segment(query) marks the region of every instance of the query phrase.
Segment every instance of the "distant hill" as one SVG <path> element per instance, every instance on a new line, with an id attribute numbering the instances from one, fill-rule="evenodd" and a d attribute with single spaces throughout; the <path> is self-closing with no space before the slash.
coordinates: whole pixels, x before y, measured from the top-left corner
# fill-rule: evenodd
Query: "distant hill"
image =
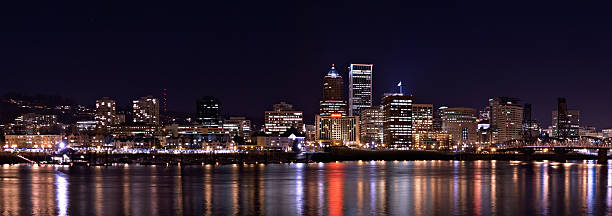
<path id="1" fill-rule="evenodd" d="M 56 115 L 58 116 L 58 120 L 63 123 L 73 123 L 80 120 L 93 120 L 93 113 L 91 108 L 79 105 L 73 100 L 56 95 L 50 95 L 38 94 L 33 96 L 16 93 L 8 93 L 0 97 L 0 124 L 6 124 L 14 121 L 14 119 L 23 114 L 28 113 L 34 113 Z"/>

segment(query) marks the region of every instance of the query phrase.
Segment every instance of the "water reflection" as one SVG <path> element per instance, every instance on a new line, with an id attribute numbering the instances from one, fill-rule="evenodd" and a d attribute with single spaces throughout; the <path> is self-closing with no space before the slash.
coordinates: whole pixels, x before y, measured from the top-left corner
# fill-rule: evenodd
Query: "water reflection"
<path id="1" fill-rule="evenodd" d="M 489 215 L 493 214 L 516 215 L 534 214 L 553 215 L 581 215 L 585 214 L 612 215 L 612 166 L 599 166 L 592 162 L 562 163 L 544 162 L 530 163 L 499 161 L 476 161 L 472 162 L 452 161 L 362 161 L 360 162 L 297 164 L 205 166 L 144 166 L 86 167 L 22 166 L 1 166 L 0 171 L 0 215 L 171 215 L 175 214 L 198 215 L 370 215 L 383 214 L 406 215 Z"/>
<path id="2" fill-rule="evenodd" d="M 58 171 L 55 175 L 56 195 L 56 196 L 58 215 L 63 216 L 68 215 L 68 205 L 69 201 L 68 192 L 68 186 L 69 184 L 65 174 Z"/>

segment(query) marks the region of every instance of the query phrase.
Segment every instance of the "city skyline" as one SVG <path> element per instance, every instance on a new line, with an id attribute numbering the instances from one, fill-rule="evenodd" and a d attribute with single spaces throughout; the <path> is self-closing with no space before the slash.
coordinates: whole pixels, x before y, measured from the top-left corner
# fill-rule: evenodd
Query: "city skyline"
<path id="1" fill-rule="evenodd" d="M 612 101 L 609 96 L 612 79 L 612 27 L 612 1 L 529 2 L 497 1 L 236 1 L 154 1 L 4 2 L 0 8 L 0 142 L 0 215 L 457 215 L 612 215 Z"/>
<path id="2" fill-rule="evenodd" d="M 520 98 L 524 103 L 533 103 L 533 118 L 550 125 L 550 111 L 556 107 L 556 97 L 566 97 L 572 109 L 581 109 L 583 122 L 599 127 L 610 127 L 608 110 L 612 102 L 606 99 L 606 85 L 611 79 L 612 63 L 604 57 L 612 45 L 607 40 L 612 34 L 605 21 L 609 15 L 605 9 L 609 3 L 533 3 L 530 8 L 498 3 L 479 4 L 467 2 L 453 3 L 331 3 L 299 9 L 292 2 L 278 5 L 247 3 L 237 5 L 213 5 L 220 10 L 210 11 L 203 5 L 148 5 L 148 10 L 129 3 L 120 8 L 79 11 L 76 7 L 93 5 L 48 5 L 46 9 L 28 10 L 23 15 L 15 10 L 6 11 L 0 66 L 8 81 L 0 89 L 0 93 L 17 92 L 29 94 L 46 93 L 66 96 L 86 105 L 93 105 L 95 100 L 104 96 L 113 97 L 121 107 L 138 97 L 149 95 L 159 96 L 161 89 L 167 89 L 167 106 L 170 111 L 194 112 L 193 99 L 211 94 L 224 102 L 225 112 L 248 117 L 260 123 L 264 119 L 259 113 L 271 104 L 286 101 L 304 110 L 305 117 L 317 114 L 321 91 L 319 85 L 330 64 L 335 63 L 342 77 L 349 78 L 346 69 L 351 63 L 374 63 L 373 88 L 373 102 L 379 104 L 383 93 L 394 90 L 396 83 L 401 80 L 407 92 L 413 94 L 417 103 L 430 103 L 438 106 L 483 108 L 490 97 L 505 96 Z M 354 20 L 352 13 L 363 9 L 369 10 Z M 53 12 L 73 14 L 68 18 Z M 226 20 L 225 24 L 211 22 L 220 19 Z M 245 104 L 253 109 L 244 110 Z M 236 12 L 231 17 L 227 11 Z"/>
<path id="3" fill-rule="evenodd" d="M 159 94 L 145 94 L 140 96 L 136 96 L 131 100 L 119 102 L 116 98 L 123 98 L 120 96 L 113 96 L 105 95 L 99 98 L 93 98 L 93 105 L 88 102 L 76 104 L 83 105 L 91 108 L 95 108 L 99 99 L 108 99 L 113 100 L 116 104 L 117 108 L 121 108 L 125 111 L 132 111 L 133 107 L 132 102 L 144 97 L 151 97 L 161 102 L 163 96 L 167 96 L 167 89 L 160 89 Z M 238 113 L 231 113 L 225 110 L 225 106 L 220 110 L 219 119 L 220 122 L 223 118 L 228 119 L 232 116 L 244 116 L 252 120 L 261 125 L 263 125 L 265 118 L 261 115 L 261 111 L 253 112 L 256 115 L 242 114 L 246 111 L 253 111 L 245 109 L 238 111 Z M 556 107 L 547 110 L 543 118 L 532 118 L 543 126 L 552 126 L 554 123 L 554 119 L 550 117 L 550 112 L 556 110 Z M 381 101 L 385 94 L 390 93 L 395 93 L 399 92 L 399 86 L 402 81 L 398 84 L 395 84 L 391 90 L 381 95 L 380 99 L 376 100 L 376 96 L 372 96 L 372 107 L 382 106 Z M 168 110 L 171 112 L 175 112 L 189 115 L 190 118 L 197 119 L 198 112 L 197 108 L 195 109 L 186 111 L 182 110 Z M 450 106 L 451 107 L 467 107 L 476 109 L 478 112 L 482 111 L 490 105 L 484 102 L 481 106 Z M 320 113 L 320 104 L 312 115 L 313 118 L 305 118 L 303 122 L 314 125 L 314 116 Z M 602 126 L 587 122 L 582 115 L 581 118 L 582 125 L 589 126 L 594 126 L 598 128 L 611 128 L 607 125 Z M 58 96 L 71 101 L 74 99 L 59 95 L 50 95 L 42 94 L 26 95 L 22 93 L 9 91 L 8 94 L 18 94 L 26 96 L 44 95 L 49 96 Z M 347 82 L 344 82 L 341 89 L 343 97 L 348 98 L 349 91 Z M 531 103 L 524 101 L 521 98 L 501 96 L 501 98 L 511 98 L 517 100 L 517 105 L 529 104 L 531 107 Z M 219 101 L 217 96 L 204 95 L 193 99 L 192 106 L 200 101 L 202 97 L 212 97 Z M 435 109 L 442 107 L 449 107 L 448 103 L 428 103 L 433 105 Z M 572 110 L 578 110 L 582 111 L 581 106 L 570 102 L 570 106 L 567 106 Z M 293 101 L 290 99 L 281 99 L 273 104 Z M 344 99 L 346 107 L 346 115 L 350 116 L 348 104 Z M 304 111 L 304 116 L 308 115 L 306 109 L 296 106 L 300 110 Z M 414 95 L 404 89 L 403 92 L 408 95 L 418 98 Z M 428 104 L 417 99 L 416 103 Z M 498 97 L 499 96 L 490 96 L 487 100 Z M 554 99 L 556 105 L 557 99 L 566 97 L 558 97 Z M 159 112 L 164 111 L 160 107 Z M 348 79 L 340 76 L 343 80 Z M 542 109 L 538 114 L 545 111 Z M 313 106 L 308 104 L 306 107 Z"/>

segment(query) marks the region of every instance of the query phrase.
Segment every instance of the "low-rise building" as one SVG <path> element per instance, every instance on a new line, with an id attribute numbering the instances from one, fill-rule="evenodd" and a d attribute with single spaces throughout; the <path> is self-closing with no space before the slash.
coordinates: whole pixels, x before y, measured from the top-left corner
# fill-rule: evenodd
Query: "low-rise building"
<path id="1" fill-rule="evenodd" d="M 334 116 L 336 115 L 326 116 L 316 115 L 316 131 L 317 141 L 324 144 L 324 145 L 341 146 L 341 145 L 346 146 L 359 147 L 360 143 L 360 139 L 359 116 L 340 116 L 342 115 Z"/>
<path id="2" fill-rule="evenodd" d="M 292 105 L 282 102 L 279 104 L 275 104 L 272 111 L 265 111 L 265 122 L 264 129 L 266 134 L 271 134 L 278 135 L 283 133 L 292 127 L 302 129 L 304 124 L 303 121 L 303 112 L 301 111 L 294 110 Z"/>
<path id="3" fill-rule="evenodd" d="M 428 150 L 448 150 L 452 148 L 453 144 L 453 137 L 451 134 L 439 132 L 423 132 L 419 133 L 413 134 L 414 143 L 413 144 L 413 149 Z"/>
<path id="4" fill-rule="evenodd" d="M 291 128 L 279 136 L 272 136 L 265 134 L 259 134 L 254 136 L 254 140 L 257 146 L 259 146 L 265 150 L 272 150 L 293 151 L 300 150 L 305 147 L 305 135 L 295 128 Z"/>
<path id="5" fill-rule="evenodd" d="M 234 137 L 238 137 L 243 138 L 246 142 L 250 142 L 251 126 L 251 121 L 247 119 L 244 117 L 230 117 L 230 118 L 224 121 L 223 124 L 223 128 L 229 130 L 230 137 L 233 139 Z"/>
<path id="6" fill-rule="evenodd" d="M 61 135 L 5 135 L 5 143 L 4 148 L 56 148 L 62 142 L 63 136 Z"/>

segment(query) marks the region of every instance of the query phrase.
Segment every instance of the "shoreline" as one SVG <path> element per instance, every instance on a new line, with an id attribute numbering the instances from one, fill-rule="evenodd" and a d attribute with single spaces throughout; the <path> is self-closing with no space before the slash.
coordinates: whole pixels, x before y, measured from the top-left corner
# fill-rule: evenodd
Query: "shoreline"
<path id="1" fill-rule="evenodd" d="M 211 164 L 215 165 L 230 164 L 261 164 L 327 162 L 346 161 L 397 161 L 436 160 L 459 161 L 474 161 L 479 160 L 489 161 L 493 160 L 504 161 L 541 161 L 545 160 L 563 162 L 570 160 L 597 160 L 597 155 L 588 155 L 576 153 L 569 153 L 560 157 L 552 153 L 535 153 L 530 155 L 509 153 L 502 153 L 484 154 L 403 150 L 368 151 L 364 150 L 333 150 L 329 152 L 320 152 L 299 154 L 292 152 L 259 151 L 232 153 L 175 154 L 165 153 L 111 154 L 96 152 L 91 152 L 73 155 L 74 160 L 63 164 L 76 165 L 105 166 L 116 164 L 165 165 L 196 165 Z M 28 161 L 18 157 L 16 153 L 6 152 L 0 152 L 0 164 L 14 164 L 27 163 L 52 164 L 60 164 L 51 162 L 51 154 L 39 152 L 22 152 L 18 154 L 32 161 Z"/>

